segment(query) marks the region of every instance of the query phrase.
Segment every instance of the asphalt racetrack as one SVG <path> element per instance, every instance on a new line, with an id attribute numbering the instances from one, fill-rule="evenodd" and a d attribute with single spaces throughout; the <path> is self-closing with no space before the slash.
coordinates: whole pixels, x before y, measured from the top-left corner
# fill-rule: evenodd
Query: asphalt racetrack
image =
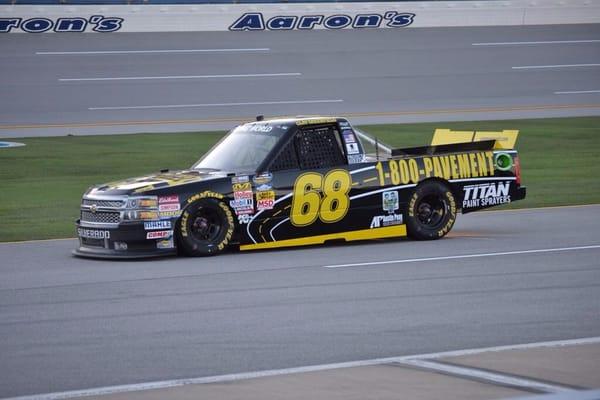
<path id="1" fill-rule="evenodd" d="M 397 240 L 245 253 L 232 252 L 213 258 L 171 258 L 132 262 L 85 260 L 71 257 L 75 239 L 0 244 L 0 397 L 13 396 L 180 378 L 195 377 L 481 347 L 596 336 L 600 335 L 600 243 L 598 236 L 600 205 L 589 206 L 475 213 L 461 216 L 450 236 L 440 241 L 424 242 Z"/>
<path id="2" fill-rule="evenodd" d="M 356 123 L 462 120 L 600 115 L 600 25 L 557 25 L 550 26 L 388 29 L 328 31 L 77 34 L 12 34 L 2 38 L 0 57 L 2 98 L 0 102 L 0 138 L 51 135 L 226 129 L 257 115 L 342 114 Z"/>

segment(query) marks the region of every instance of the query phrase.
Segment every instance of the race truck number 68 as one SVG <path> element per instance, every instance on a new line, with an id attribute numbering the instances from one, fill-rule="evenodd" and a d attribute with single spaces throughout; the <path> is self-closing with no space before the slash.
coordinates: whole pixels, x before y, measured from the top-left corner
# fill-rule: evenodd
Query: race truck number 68
<path id="1" fill-rule="evenodd" d="M 351 177 L 347 170 L 337 169 L 328 172 L 324 177 L 322 174 L 309 172 L 301 175 L 297 178 L 294 184 L 292 205 L 290 217 L 291 223 L 295 226 L 306 226 L 315 222 L 317 218 L 326 223 L 333 223 L 342 219 L 347 213 L 349 208 L 350 202 L 348 195 L 351 185 Z"/>

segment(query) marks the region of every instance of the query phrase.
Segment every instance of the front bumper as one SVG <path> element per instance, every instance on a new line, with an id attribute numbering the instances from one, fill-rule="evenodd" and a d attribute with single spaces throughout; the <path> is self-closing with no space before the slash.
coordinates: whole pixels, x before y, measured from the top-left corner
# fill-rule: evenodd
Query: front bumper
<path id="1" fill-rule="evenodd" d="M 161 257 L 169 256 L 173 256 L 177 254 L 177 250 L 159 250 L 151 252 L 127 251 L 104 250 L 90 247 L 81 246 L 71 252 L 73 255 L 81 258 L 104 259 L 114 259 L 118 260 L 123 259 L 141 259 Z"/>
<path id="2" fill-rule="evenodd" d="M 89 258 L 112 259 L 135 259 L 176 255 L 177 251 L 174 236 L 157 239 L 147 239 L 148 233 L 153 231 L 144 229 L 144 223 L 138 223 L 122 224 L 117 227 L 107 228 L 82 226 L 79 220 L 76 223 L 79 240 L 79 247 L 72 252 L 74 256 Z M 160 248 L 161 245 L 168 245 L 171 244 L 171 248 Z M 96 237 L 90 237 L 90 234 L 97 234 Z M 85 235 L 80 234 L 85 231 Z M 126 248 L 122 247 L 125 243 Z"/>

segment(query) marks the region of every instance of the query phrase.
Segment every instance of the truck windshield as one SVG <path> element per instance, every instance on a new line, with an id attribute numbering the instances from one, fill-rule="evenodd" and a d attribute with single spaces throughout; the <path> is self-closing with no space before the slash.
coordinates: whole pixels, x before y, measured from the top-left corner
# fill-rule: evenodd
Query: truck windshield
<path id="1" fill-rule="evenodd" d="M 266 123 L 250 123 L 236 127 L 230 132 L 197 162 L 192 167 L 192 169 L 209 169 L 233 172 L 246 172 L 253 173 L 285 133 L 289 127 L 285 125 L 274 125 Z"/>

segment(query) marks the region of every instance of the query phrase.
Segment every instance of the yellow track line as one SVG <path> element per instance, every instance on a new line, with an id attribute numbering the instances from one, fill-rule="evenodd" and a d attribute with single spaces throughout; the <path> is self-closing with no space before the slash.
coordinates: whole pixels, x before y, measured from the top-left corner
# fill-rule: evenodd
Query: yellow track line
<path id="1" fill-rule="evenodd" d="M 466 109 L 443 109 L 404 111 L 376 112 L 356 112 L 342 113 L 340 114 L 349 117 L 376 117 L 418 115 L 451 114 L 460 113 L 497 112 L 524 111 L 533 111 L 571 109 L 600 108 L 600 104 L 568 104 L 564 105 L 541 105 L 514 107 L 464 108 Z M 21 129 L 75 128 L 117 126 L 122 126 L 180 124 L 204 124 L 224 122 L 246 122 L 255 120 L 255 116 L 242 116 L 238 117 L 231 117 L 200 119 L 176 120 L 129 121 L 113 121 L 86 123 L 46 124 L 0 125 L 0 130 Z M 277 116 L 273 118 L 282 118 L 290 116 Z"/>

